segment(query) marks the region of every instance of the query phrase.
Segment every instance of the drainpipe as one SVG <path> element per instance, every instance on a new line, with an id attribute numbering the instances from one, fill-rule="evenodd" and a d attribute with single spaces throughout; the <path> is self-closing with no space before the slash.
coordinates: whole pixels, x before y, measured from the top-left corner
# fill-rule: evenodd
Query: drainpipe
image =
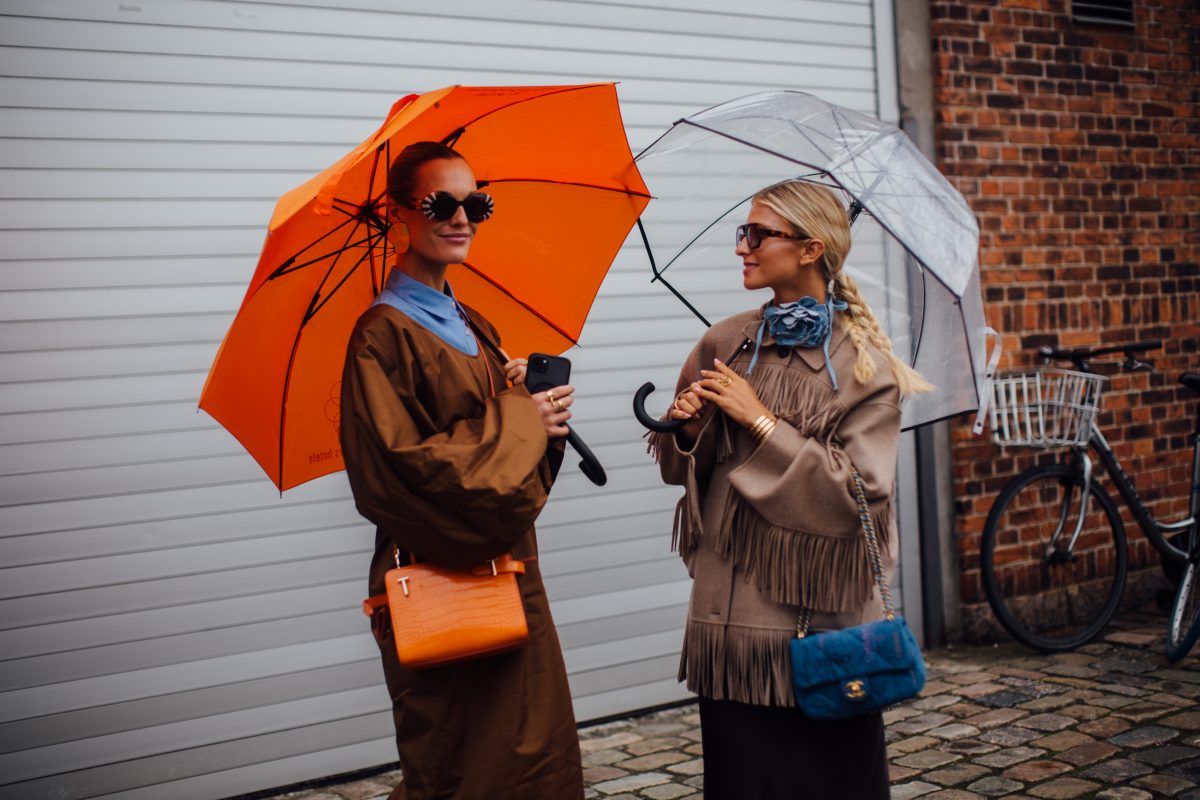
<path id="1" fill-rule="evenodd" d="M 951 449 L 948 423 L 941 422 L 915 430 L 915 449 L 918 491 L 918 535 L 920 539 L 924 646 L 939 647 L 958 633 L 960 616 L 957 563 L 955 548 Z M 930 13 L 930 0 L 893 0 L 899 99 L 900 126 L 929 160 L 936 164 Z"/>

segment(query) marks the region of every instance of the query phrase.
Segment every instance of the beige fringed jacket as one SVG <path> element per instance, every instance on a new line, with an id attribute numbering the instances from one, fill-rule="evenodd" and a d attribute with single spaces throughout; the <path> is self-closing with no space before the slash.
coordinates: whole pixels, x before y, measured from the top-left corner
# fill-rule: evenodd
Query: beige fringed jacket
<path id="1" fill-rule="evenodd" d="M 821 348 L 781 348 L 766 334 L 754 372 L 747 378 L 764 404 L 781 418 L 777 428 L 758 446 L 747 430 L 713 409 L 692 448 L 681 451 L 674 434 L 651 434 L 650 443 L 666 482 L 686 487 L 676 511 L 673 541 L 694 580 L 680 671 L 690 690 L 707 697 L 762 705 L 793 706 L 788 648 L 802 603 L 813 608 L 812 629 L 832 629 L 860 624 L 883 616 L 849 476 L 852 462 L 861 473 L 889 579 L 898 546 L 892 501 L 900 431 L 899 389 L 884 357 L 872 348 L 877 366 L 875 377 L 865 386 L 852 376 L 857 353 L 847 334 L 836 323 L 829 351 L 840 389 L 834 392 Z M 689 356 L 676 387 L 677 395 L 718 357 L 745 377 L 762 314 L 761 307 L 724 320 L 708 330 Z"/>

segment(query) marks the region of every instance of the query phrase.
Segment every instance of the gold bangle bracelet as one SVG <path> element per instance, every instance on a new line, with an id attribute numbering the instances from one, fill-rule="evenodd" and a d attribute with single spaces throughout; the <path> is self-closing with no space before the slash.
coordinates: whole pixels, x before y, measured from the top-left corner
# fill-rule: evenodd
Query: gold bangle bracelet
<path id="1" fill-rule="evenodd" d="M 767 436 L 774 428 L 777 423 L 777 419 L 769 415 L 760 415 L 750 427 L 750 432 L 758 442 L 764 441 Z"/>

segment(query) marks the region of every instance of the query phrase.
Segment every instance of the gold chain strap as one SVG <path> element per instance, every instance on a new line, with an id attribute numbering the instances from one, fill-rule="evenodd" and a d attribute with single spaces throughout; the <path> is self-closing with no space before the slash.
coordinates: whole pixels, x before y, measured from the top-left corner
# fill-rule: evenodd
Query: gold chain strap
<path id="1" fill-rule="evenodd" d="M 870 517 L 861 476 L 852 466 L 852 475 L 854 480 L 856 498 L 863 526 L 866 533 L 869 552 L 876 584 L 880 592 L 881 600 L 885 616 L 889 620 L 894 619 L 895 614 L 889 586 L 885 579 L 881 555 L 873 522 Z"/>
<path id="2" fill-rule="evenodd" d="M 890 589 L 884 577 L 882 561 L 874 526 L 870 516 L 861 474 L 852 465 L 851 469 L 855 498 L 862 526 L 866 537 L 873 576 L 880 593 L 881 601 L 886 619 L 893 620 L 895 615 Z M 798 617 L 796 632 L 797 638 L 805 638 L 812 616 L 812 608 L 803 607 Z"/>

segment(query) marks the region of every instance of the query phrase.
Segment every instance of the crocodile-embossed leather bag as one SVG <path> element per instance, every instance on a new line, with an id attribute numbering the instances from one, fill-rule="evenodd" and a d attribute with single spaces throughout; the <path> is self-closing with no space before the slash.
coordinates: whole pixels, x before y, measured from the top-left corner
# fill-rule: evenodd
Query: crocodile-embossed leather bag
<path id="1" fill-rule="evenodd" d="M 867 541 L 873 574 L 886 615 L 883 620 L 849 628 L 807 635 L 812 609 L 802 609 L 797 625 L 797 637 L 791 640 L 792 681 L 797 705 L 807 717 L 825 720 L 840 719 L 878 710 L 917 695 L 925 684 L 926 672 L 923 657 L 912 633 L 903 619 L 895 614 L 883 571 L 879 548 L 865 498 L 860 473 L 852 469 L 856 501 Z"/>
<path id="2" fill-rule="evenodd" d="M 525 563 L 505 555 L 467 571 L 456 571 L 421 562 L 400 566 L 397 552 L 397 567 L 385 573 L 386 595 L 374 595 L 363 602 L 363 610 L 370 618 L 387 610 L 399 662 L 406 669 L 421 669 L 467 660 L 519 648 L 528 642 L 529 633 L 516 575 L 525 573 Z"/>

